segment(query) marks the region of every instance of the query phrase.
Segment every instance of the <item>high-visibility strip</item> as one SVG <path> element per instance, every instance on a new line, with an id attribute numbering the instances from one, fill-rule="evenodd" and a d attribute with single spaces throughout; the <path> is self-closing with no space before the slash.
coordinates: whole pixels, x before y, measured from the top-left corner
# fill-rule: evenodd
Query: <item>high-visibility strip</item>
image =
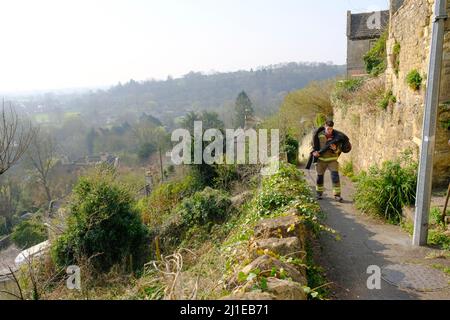
<path id="1" fill-rule="evenodd" d="M 341 192 L 341 188 L 333 188 L 333 192 L 337 192 L 340 193 Z"/>
<path id="2" fill-rule="evenodd" d="M 333 157 L 327 158 L 319 157 L 319 160 L 326 162 L 329 162 L 338 160 L 338 157 Z"/>
<path id="3" fill-rule="evenodd" d="M 316 186 L 316 191 L 317 191 L 321 192 L 325 190 L 326 189 L 322 186 Z"/>

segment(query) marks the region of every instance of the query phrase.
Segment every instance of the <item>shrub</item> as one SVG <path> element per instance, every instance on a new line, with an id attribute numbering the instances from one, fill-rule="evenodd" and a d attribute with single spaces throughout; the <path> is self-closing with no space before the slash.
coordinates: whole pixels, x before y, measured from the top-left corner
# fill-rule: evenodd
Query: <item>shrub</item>
<path id="1" fill-rule="evenodd" d="M 195 193 L 193 196 L 184 200 L 177 209 L 178 214 L 182 217 L 183 223 L 186 227 L 205 226 L 209 227 L 214 224 L 224 221 L 231 205 L 231 201 L 225 192 L 206 187 L 203 191 Z"/>
<path id="2" fill-rule="evenodd" d="M 44 224 L 39 221 L 32 219 L 34 220 L 28 220 L 20 222 L 13 230 L 12 235 L 12 239 L 15 244 L 20 248 L 26 249 L 35 245 L 39 244 L 47 239 L 47 229 Z"/>
<path id="3" fill-rule="evenodd" d="M 141 161 L 149 159 L 147 158 L 152 155 L 157 150 L 156 146 L 152 143 L 151 142 L 147 142 L 140 145 L 139 146 L 137 152 L 138 157 Z"/>
<path id="4" fill-rule="evenodd" d="M 378 104 L 381 109 L 386 110 L 388 106 L 392 103 L 396 103 L 397 100 L 395 96 L 393 95 L 392 91 L 390 91 L 386 93 L 385 94 L 379 102 Z"/>
<path id="5" fill-rule="evenodd" d="M 186 175 L 183 179 L 164 183 L 156 187 L 152 192 L 149 197 L 143 199 L 139 202 L 138 207 L 144 223 L 152 227 L 155 227 L 161 224 L 166 217 L 180 202 L 184 198 L 190 196 L 200 189 L 201 186 L 196 182 L 192 175 Z"/>
<path id="6" fill-rule="evenodd" d="M 415 200 L 417 177 L 417 163 L 411 161 L 411 157 L 410 153 L 406 153 L 403 157 L 394 161 L 390 161 L 384 162 L 380 169 L 376 166 L 371 167 L 368 173 L 359 175 L 354 199 L 357 208 L 365 212 L 373 213 L 382 216 L 392 223 L 398 223 L 401 221 L 402 207 L 414 204 Z"/>
<path id="7" fill-rule="evenodd" d="M 446 130 L 450 130 L 450 119 L 448 119 L 446 120 L 439 121 L 441 122 L 441 127 Z"/>
<path id="8" fill-rule="evenodd" d="M 147 240 L 148 230 L 141 221 L 138 213 L 134 208 L 133 198 L 125 186 L 117 182 L 113 174 L 100 170 L 96 174 L 81 178 L 73 190 L 72 201 L 70 207 L 71 215 L 68 220 L 68 227 L 64 234 L 56 240 L 52 248 L 52 256 L 56 264 L 61 267 L 76 263 L 84 259 L 92 259 L 92 265 L 95 271 L 108 271 L 112 266 L 125 261 L 125 259 L 131 258 L 134 266 L 140 265 L 140 259 L 143 255 L 145 245 Z"/>
<path id="9" fill-rule="evenodd" d="M 191 172 L 190 173 L 194 181 L 194 184 L 203 187 L 212 187 L 214 186 L 214 182 L 218 175 L 216 169 L 217 166 L 204 163 L 200 164 L 190 165 Z"/>
<path id="10" fill-rule="evenodd" d="M 298 152 L 299 144 L 298 140 L 294 138 L 291 134 L 287 134 L 285 138 L 284 145 L 284 150 L 287 154 L 287 159 L 288 163 L 295 165 L 297 165 L 298 161 Z"/>
<path id="11" fill-rule="evenodd" d="M 377 76 L 385 71 L 386 67 L 386 42 L 388 34 L 386 30 L 374 45 L 367 53 L 364 57 L 365 64 L 367 73 L 374 76 Z"/>
<path id="12" fill-rule="evenodd" d="M 411 71 L 407 74 L 406 81 L 410 88 L 417 91 L 418 90 L 420 89 L 423 79 L 418 70 L 415 69 Z"/>
<path id="13" fill-rule="evenodd" d="M 6 218 L 2 216 L 0 216 L 0 236 L 1 236 L 7 233 L 8 231 Z"/>
<path id="14" fill-rule="evenodd" d="M 216 168 L 216 172 L 217 176 L 214 179 L 214 185 L 216 188 L 228 191 L 231 189 L 232 185 L 233 182 L 237 180 L 239 176 L 236 165 L 227 165 L 223 164 L 225 165 L 218 165 Z"/>

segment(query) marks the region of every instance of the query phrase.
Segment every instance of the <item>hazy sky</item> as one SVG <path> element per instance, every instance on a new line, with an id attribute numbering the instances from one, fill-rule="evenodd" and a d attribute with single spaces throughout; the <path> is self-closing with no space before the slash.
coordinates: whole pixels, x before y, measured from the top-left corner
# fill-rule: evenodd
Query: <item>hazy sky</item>
<path id="1" fill-rule="evenodd" d="M 0 92 L 107 85 L 131 79 L 140 80 L 151 78 L 164 79 L 169 75 L 177 77 L 192 71 L 231 71 L 290 61 L 331 61 L 338 64 L 345 64 L 346 36 L 346 10 L 362 12 L 388 8 L 388 0 L 157 0 L 0 0 Z"/>

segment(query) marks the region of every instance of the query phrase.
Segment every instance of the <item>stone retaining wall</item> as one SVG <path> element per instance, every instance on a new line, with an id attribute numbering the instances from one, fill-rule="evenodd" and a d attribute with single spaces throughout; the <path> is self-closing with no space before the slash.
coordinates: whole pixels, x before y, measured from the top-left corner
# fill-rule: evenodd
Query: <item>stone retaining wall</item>
<path id="1" fill-rule="evenodd" d="M 307 295 L 302 287 L 307 286 L 306 268 L 282 261 L 281 257 L 288 257 L 297 258 L 303 260 L 306 258 L 306 241 L 309 233 L 301 218 L 293 210 L 286 214 L 288 215 L 277 218 L 261 220 L 254 228 L 255 235 L 255 239 L 249 247 L 249 256 L 254 259 L 240 271 L 247 275 L 253 270 L 259 270 L 262 272 L 271 272 L 271 270 L 276 270 L 278 275 L 281 269 L 285 276 L 282 280 L 279 276 L 267 278 L 267 289 L 263 292 L 251 290 L 251 287 L 246 288 L 242 288 L 237 292 L 221 299 L 226 300 L 307 300 Z M 235 285 L 238 283 L 238 275 L 236 275 L 229 281 Z"/>
<path id="2" fill-rule="evenodd" d="M 387 109 L 374 113 L 369 113 L 364 105 L 351 105 L 344 109 L 335 107 L 335 116 L 336 128 L 343 131 L 349 135 L 353 145 L 353 150 L 350 154 L 342 156 L 342 161 L 352 161 L 355 169 L 360 170 L 366 170 L 372 165 L 379 165 L 384 161 L 396 158 L 406 149 L 412 149 L 415 161 L 419 158 L 423 120 L 426 83 L 429 61 L 434 0 L 405 0 L 403 4 L 391 17 L 389 36 L 387 43 L 388 65 L 385 76 L 386 92 L 392 91 L 397 101 Z M 440 103 L 438 118 L 434 164 L 433 185 L 447 185 L 450 179 L 450 148 L 447 143 L 450 138 L 450 130 L 443 125 L 450 120 L 450 18 L 446 24 Z M 407 74 L 414 69 L 418 70 L 424 79 L 420 90 L 416 91 L 410 88 L 406 81 Z M 396 43 L 400 44 L 400 52 L 397 58 L 393 51 Z M 450 1 L 448 1 L 448 11 L 450 15 Z M 399 64 L 398 69 L 395 65 L 398 58 Z"/>

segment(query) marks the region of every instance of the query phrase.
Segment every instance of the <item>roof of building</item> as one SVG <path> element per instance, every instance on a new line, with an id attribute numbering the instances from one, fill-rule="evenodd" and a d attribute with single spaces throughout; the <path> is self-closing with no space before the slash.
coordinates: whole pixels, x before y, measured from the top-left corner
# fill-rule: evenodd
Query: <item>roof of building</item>
<path id="1" fill-rule="evenodd" d="M 404 4 L 404 0 L 390 0 L 391 8 L 392 15 L 393 13 L 394 15 L 396 11 L 397 12 L 400 7 Z"/>
<path id="2" fill-rule="evenodd" d="M 349 23 L 348 37 L 353 40 L 371 39 L 380 37 L 389 23 L 389 10 L 384 11 L 380 11 L 381 28 L 371 28 L 371 22 L 373 19 L 373 17 L 376 12 L 365 13 L 353 14 L 349 14 Z"/>

